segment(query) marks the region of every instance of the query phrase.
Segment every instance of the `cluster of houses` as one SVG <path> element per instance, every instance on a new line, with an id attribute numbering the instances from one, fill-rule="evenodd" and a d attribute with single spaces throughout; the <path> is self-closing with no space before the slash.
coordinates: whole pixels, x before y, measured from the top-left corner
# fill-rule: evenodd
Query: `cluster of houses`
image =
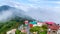
<path id="1" fill-rule="evenodd" d="M 55 22 L 44 22 L 36 21 L 32 21 L 34 22 L 29 22 L 29 25 L 30 27 L 39 26 L 41 27 L 43 25 L 47 25 L 48 29 L 47 30 L 47 34 L 60 34 L 60 24 L 56 24 Z M 25 24 L 28 24 L 28 21 L 25 21 Z"/>
<path id="2" fill-rule="evenodd" d="M 47 34 L 60 34 L 60 25 L 52 22 L 49 23 L 51 24 L 47 23 L 48 25 L 48 29 Z"/>
<path id="3" fill-rule="evenodd" d="M 43 25 L 48 25 L 47 28 L 48 26 L 47 33 L 48 34 L 60 34 L 60 25 L 53 22 L 42 22 L 36 21 L 30 22 L 26 21 L 24 22 L 27 27 L 29 25 L 30 28 L 36 26 L 40 26 L 41 27 Z M 16 29 L 14 29 L 12 30 L 7 32 L 7 34 L 11 34 L 15 34 Z M 22 27 L 21 25 L 19 29 L 22 31 L 20 32 L 26 32 L 25 28 L 24 30 L 23 28 L 23 24 Z M 13 32 L 14 32 L 15 33 L 13 33 Z"/>

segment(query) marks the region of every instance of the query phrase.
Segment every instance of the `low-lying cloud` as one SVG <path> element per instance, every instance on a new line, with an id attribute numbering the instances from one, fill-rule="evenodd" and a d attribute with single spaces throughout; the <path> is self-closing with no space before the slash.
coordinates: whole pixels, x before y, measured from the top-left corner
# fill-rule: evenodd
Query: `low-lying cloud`
<path id="1" fill-rule="evenodd" d="M 17 1 L 17 0 L 16 1 L 12 0 L 14 1 L 11 0 L 7 1 L 1 1 L 5 3 L 1 3 L 0 1 L 1 4 L 0 5 L 9 5 L 16 8 L 20 9 L 26 12 L 26 14 L 38 20 L 48 21 L 52 21 L 58 23 L 60 23 L 60 1 L 58 0 L 27 0 L 25 1 L 21 0 Z M 10 14 L 10 13 L 9 12 L 9 14 Z M 2 15 L 3 15 L 3 14 L 2 13 Z M 2 17 L 1 16 L 1 18 L 2 18 Z"/>

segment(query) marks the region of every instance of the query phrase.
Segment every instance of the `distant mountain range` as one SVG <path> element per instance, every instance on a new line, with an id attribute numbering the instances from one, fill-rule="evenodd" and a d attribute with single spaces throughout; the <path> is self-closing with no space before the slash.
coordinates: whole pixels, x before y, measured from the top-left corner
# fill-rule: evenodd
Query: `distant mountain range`
<path id="1" fill-rule="evenodd" d="M 2 5 L 4 6 L 0 6 L 0 21 L 1 21 L 5 20 L 3 21 L 10 20 L 13 18 L 15 19 L 16 18 L 20 18 L 20 20 L 24 19 L 29 20 L 34 20 L 34 19 L 27 15 L 26 15 L 24 11 L 20 9 L 17 9 L 17 8 L 6 5 Z"/>

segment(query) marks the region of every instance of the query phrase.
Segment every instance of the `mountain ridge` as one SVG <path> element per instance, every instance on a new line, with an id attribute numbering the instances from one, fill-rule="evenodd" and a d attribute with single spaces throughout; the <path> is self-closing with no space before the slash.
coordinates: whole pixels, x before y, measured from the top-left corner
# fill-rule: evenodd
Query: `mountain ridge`
<path id="1" fill-rule="evenodd" d="M 1 20 L 4 20 L 5 19 L 5 20 L 11 20 L 11 18 L 16 18 L 19 17 L 23 19 L 26 19 L 26 20 L 33 20 L 33 18 L 25 14 L 25 12 L 22 10 L 21 9 L 17 9 L 15 7 L 11 7 L 7 5 L 0 6 L 0 13 L 2 14 L 0 15 L 1 16 L 1 15 L 4 15 L 5 12 L 10 12 L 10 14 L 7 13 L 7 18 L 6 15 L 4 17 L 2 16 L 3 18 L 2 19 L 0 18 Z M 10 15 L 10 14 L 12 14 Z M 2 13 L 1 12 L 2 12 Z M 4 12 L 4 13 L 3 12 Z M 3 14 L 2 13 L 3 13 Z M 9 17 L 10 16 L 10 17 Z M 16 16 L 17 16 L 17 17 Z"/>

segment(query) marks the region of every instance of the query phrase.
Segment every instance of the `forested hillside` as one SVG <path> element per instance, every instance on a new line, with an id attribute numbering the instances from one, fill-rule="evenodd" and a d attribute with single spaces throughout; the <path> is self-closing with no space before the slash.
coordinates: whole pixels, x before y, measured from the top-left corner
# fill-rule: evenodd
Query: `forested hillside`
<path id="1" fill-rule="evenodd" d="M 27 18 L 16 17 L 11 19 L 11 20 L 5 22 L 0 22 L 0 34 L 6 34 L 7 31 L 11 30 L 11 29 L 18 28 L 18 26 L 20 26 L 21 24 L 24 24 L 24 22 L 25 20 L 33 21 L 34 19 L 31 18 L 31 19 L 27 19 Z M 31 19 L 33 19 L 31 20 Z"/>

